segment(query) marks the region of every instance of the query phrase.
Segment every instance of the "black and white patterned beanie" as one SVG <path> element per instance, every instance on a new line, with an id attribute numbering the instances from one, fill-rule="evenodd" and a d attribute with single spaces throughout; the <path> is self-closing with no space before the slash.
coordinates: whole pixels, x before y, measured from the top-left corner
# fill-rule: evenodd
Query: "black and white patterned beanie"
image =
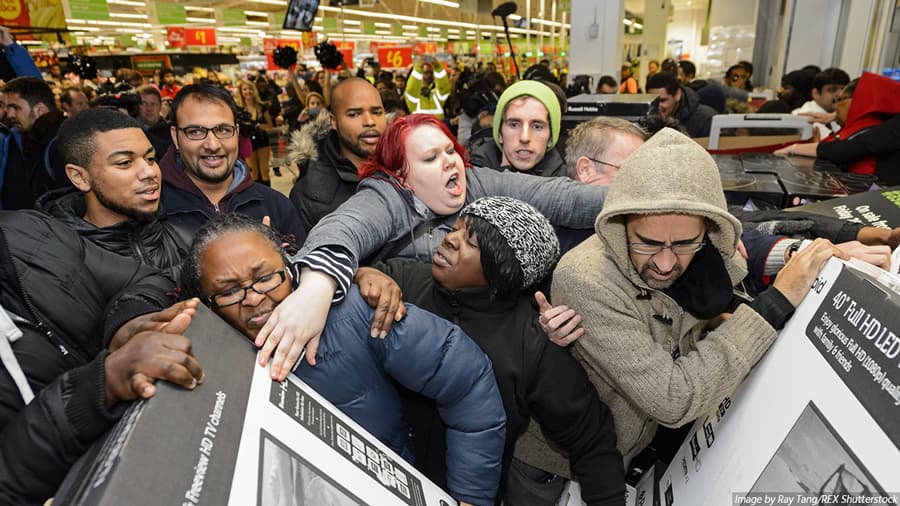
<path id="1" fill-rule="evenodd" d="M 523 273 L 523 289 L 543 279 L 555 264 L 559 256 L 559 243 L 554 230 L 548 219 L 532 206 L 514 198 L 498 196 L 481 198 L 465 207 L 461 212 L 461 216 L 470 215 L 483 219 L 497 229 L 513 251 Z"/>

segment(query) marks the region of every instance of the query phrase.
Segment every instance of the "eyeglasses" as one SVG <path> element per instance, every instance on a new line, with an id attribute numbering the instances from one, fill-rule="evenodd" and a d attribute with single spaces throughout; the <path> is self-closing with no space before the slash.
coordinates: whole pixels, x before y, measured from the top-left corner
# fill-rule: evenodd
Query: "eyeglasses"
<path id="1" fill-rule="evenodd" d="M 242 287 L 237 287 L 214 294 L 205 299 L 213 309 L 221 308 L 237 304 L 243 301 L 246 297 L 248 289 L 262 295 L 266 294 L 274 290 L 283 284 L 286 278 L 286 274 L 284 269 L 254 279 L 250 285 Z"/>
<path id="2" fill-rule="evenodd" d="M 733 74 L 729 77 L 732 82 L 737 82 L 738 80 L 745 79 L 749 76 L 747 75 L 737 74 Z"/>
<path id="3" fill-rule="evenodd" d="M 667 245 L 640 243 L 629 243 L 629 249 L 633 252 L 637 254 L 653 256 L 659 253 L 665 249 L 670 249 L 676 255 L 686 255 L 698 252 L 701 249 L 708 243 L 704 241 L 695 243 L 678 243 Z"/>
<path id="4" fill-rule="evenodd" d="M 185 128 L 180 128 L 176 127 L 176 130 L 181 131 L 188 139 L 197 141 L 206 139 L 210 131 L 219 139 L 226 139 L 234 137 L 237 131 L 236 125 L 221 124 L 210 128 L 192 125 Z"/>
<path id="5" fill-rule="evenodd" d="M 609 163 L 604 161 L 589 157 L 585 157 L 587 158 L 593 162 L 600 164 L 609 166 L 618 169 L 620 168 L 620 165 L 617 165 Z"/>

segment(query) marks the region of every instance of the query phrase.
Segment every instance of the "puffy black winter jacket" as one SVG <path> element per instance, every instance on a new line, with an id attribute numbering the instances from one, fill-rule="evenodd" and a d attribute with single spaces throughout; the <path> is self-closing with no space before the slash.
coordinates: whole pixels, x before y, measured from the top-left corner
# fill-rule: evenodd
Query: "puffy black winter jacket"
<path id="1" fill-rule="evenodd" d="M 157 217 L 151 221 L 139 222 L 130 220 L 106 227 L 97 227 L 83 219 L 86 209 L 84 194 L 74 188 L 51 191 L 39 198 L 36 208 L 47 213 L 68 225 L 85 238 L 112 252 L 133 258 L 164 271 L 169 271 L 174 279 L 178 279 L 178 269 L 189 251 L 192 235 L 188 230 L 172 223 L 161 209 Z"/>
<path id="2" fill-rule="evenodd" d="M 27 407 L 6 368 L 0 375 L 0 504 L 39 503 L 54 493 L 69 467 L 86 449 L 89 444 L 111 426 L 121 413 L 121 408 L 109 412 L 105 407 L 105 386 L 103 373 L 104 345 L 122 324 L 139 315 L 162 309 L 171 303 L 167 294 L 174 285 L 172 280 L 130 258 L 114 254 L 82 238 L 69 227 L 46 215 L 33 211 L 0 212 L 0 302 L 6 310 L 25 320 L 17 323 L 23 334 L 11 347 L 36 397 Z"/>

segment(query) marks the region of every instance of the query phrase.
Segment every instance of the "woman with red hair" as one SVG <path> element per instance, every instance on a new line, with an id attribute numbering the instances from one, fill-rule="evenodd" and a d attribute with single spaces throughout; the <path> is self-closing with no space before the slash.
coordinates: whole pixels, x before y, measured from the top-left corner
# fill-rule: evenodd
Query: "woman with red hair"
<path id="1" fill-rule="evenodd" d="M 382 135 L 371 159 L 360 168 L 360 182 L 356 193 L 336 210 L 322 219 L 310 232 L 301 250 L 291 261 L 302 272 L 298 288 L 277 307 L 257 337 L 256 344 L 262 347 L 259 364 L 264 365 L 275 351 L 270 376 L 280 380 L 286 376 L 308 342 L 307 360 L 313 363 L 318 340 L 331 304 L 342 300 L 359 265 L 396 257 L 430 263 L 437 248 L 456 220 L 461 209 L 478 198 L 499 195 L 507 196 L 528 202 L 544 214 L 553 224 L 576 229 L 590 229 L 603 204 L 608 189 L 579 183 L 566 178 L 549 178 L 468 166 L 468 155 L 441 121 L 429 115 L 415 114 L 394 121 Z M 375 314 L 371 335 L 386 334 L 395 316 L 399 317 L 402 306 L 394 297 L 385 301 Z"/>

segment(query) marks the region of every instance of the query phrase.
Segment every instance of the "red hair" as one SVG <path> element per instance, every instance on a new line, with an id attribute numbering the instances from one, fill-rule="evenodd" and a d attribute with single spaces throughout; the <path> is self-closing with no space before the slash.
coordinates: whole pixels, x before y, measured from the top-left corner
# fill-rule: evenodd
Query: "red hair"
<path id="1" fill-rule="evenodd" d="M 405 179 L 408 168 L 406 161 L 406 149 L 405 142 L 410 132 L 421 126 L 431 126 L 437 128 L 452 141 L 455 151 L 460 154 L 466 167 L 469 167 L 469 154 L 452 134 L 443 122 L 432 115 L 418 113 L 395 119 L 382 134 L 372 156 L 359 167 L 358 172 L 360 180 L 371 176 L 377 172 L 383 172 L 395 178 L 402 183 Z"/>

